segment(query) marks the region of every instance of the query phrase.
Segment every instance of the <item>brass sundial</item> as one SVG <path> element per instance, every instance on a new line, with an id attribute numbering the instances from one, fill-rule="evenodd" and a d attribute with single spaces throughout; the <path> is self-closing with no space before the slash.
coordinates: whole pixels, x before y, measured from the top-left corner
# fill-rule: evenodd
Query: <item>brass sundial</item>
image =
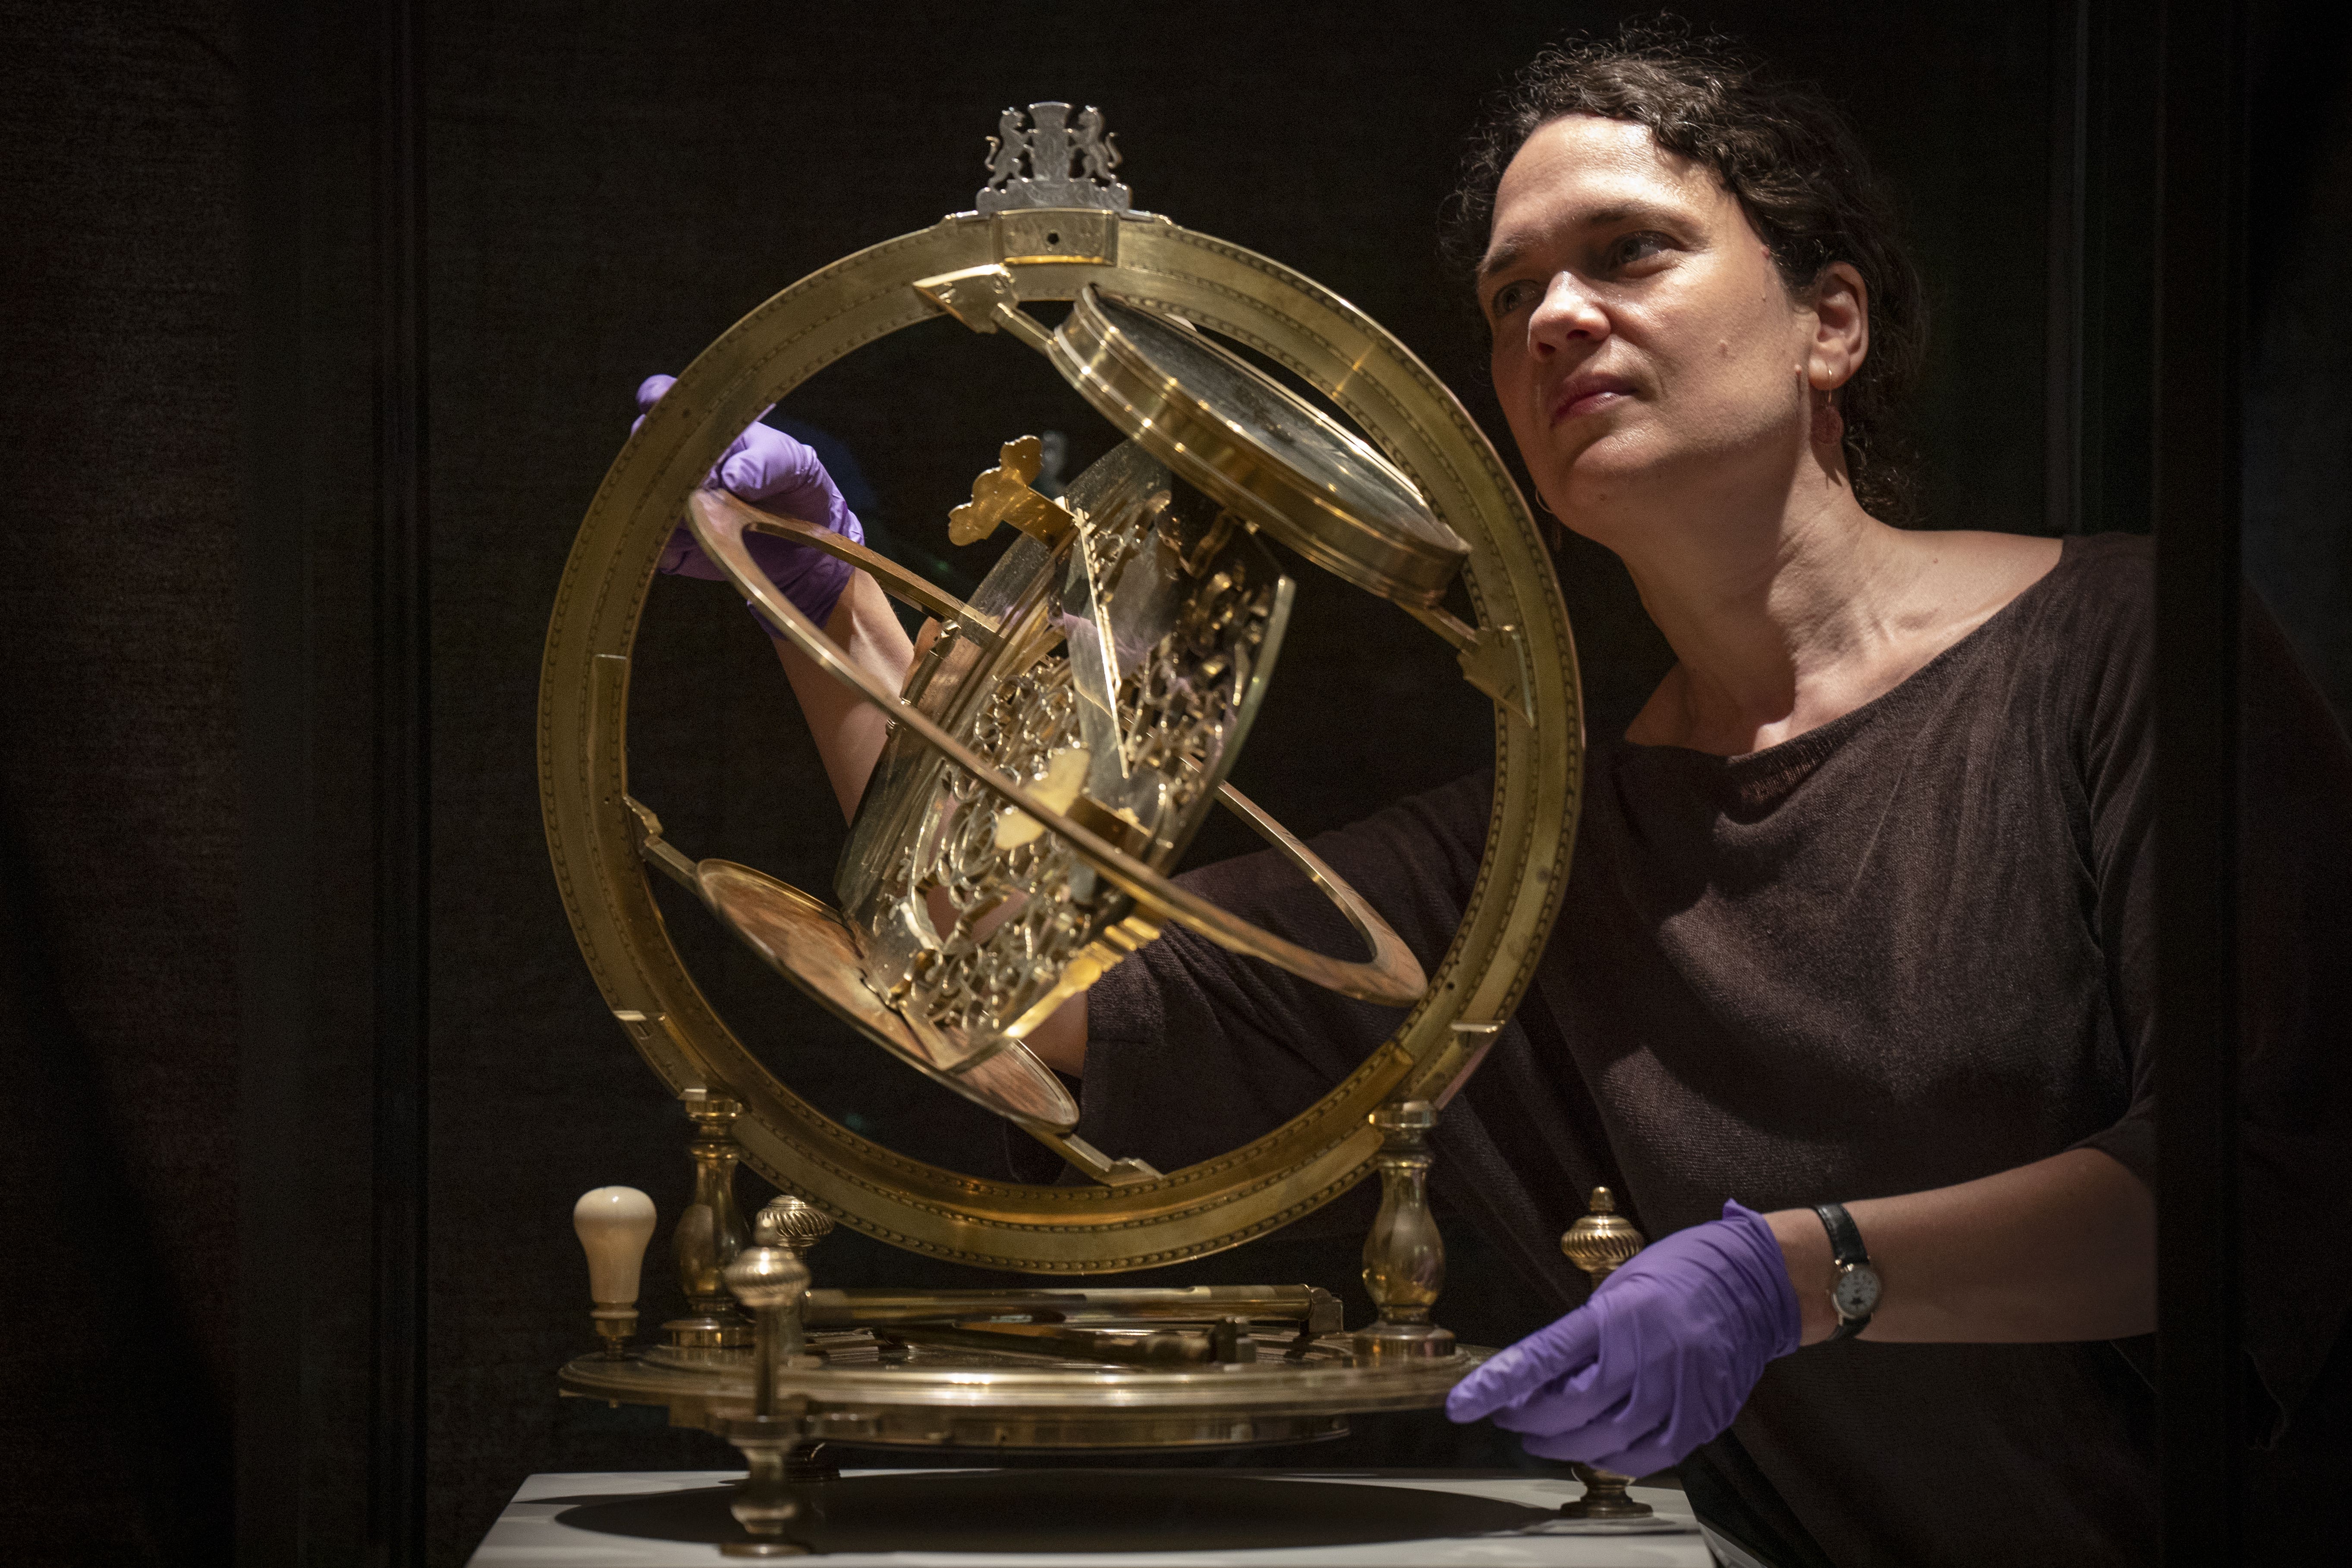
<path id="1" fill-rule="evenodd" d="M 539 755 L 545 825 L 567 912 L 606 1003 L 653 1068 L 700 1118 L 706 1243 L 681 1251 L 702 1316 L 661 1345 L 572 1363 L 567 1392 L 669 1405 L 674 1419 L 711 1422 L 758 1457 L 820 1439 L 1083 1447 L 1259 1442 L 1341 1431 L 1348 1412 L 1433 1405 L 1478 1356 L 1427 1321 L 1443 1264 L 1423 1196 L 1426 1131 L 1519 999 L 1567 882 L 1583 737 L 1573 641 L 1544 544 L 1495 451 L 1456 400 L 1400 342 L 1345 301 L 1277 262 L 1132 209 L 1098 111 L 1042 103 L 1004 114 L 975 210 L 856 253 L 782 289 L 688 364 L 618 456 L 583 521 L 556 599 L 542 675 Z M 1407 611 L 1449 645 L 1494 711 L 1496 795 L 1484 862 L 1453 942 L 1430 973 L 1354 889 L 1226 781 L 1276 668 L 1295 586 L 1267 541 Z M 679 518 L 777 633 L 895 721 L 827 899 L 672 844 L 628 785 L 626 722 L 634 638 L 658 555 Z M 1003 374 L 1059 374 L 1124 437 L 1056 498 L 1037 491 L 1038 443 L 1012 438 L 950 522 L 956 542 L 1019 533 L 968 603 L 864 548 L 699 485 L 736 434 L 811 376 L 863 345 L 940 314 L 1004 341 Z M 1399 1030 L 1310 1109 L 1245 1148 L 1171 1173 L 1076 1136 L 1076 1108 L 1023 1038 L 1065 1001 L 1171 924 L 1344 994 L 1408 1009 Z M 1029 1185 L 944 1170 L 859 1136 L 793 1092 L 721 1020 L 678 958 L 648 882 L 656 871 L 686 886 L 720 922 L 876 1045 L 1055 1148 L 1078 1179 Z M 1387 1185 L 1366 1268 L 1382 1320 L 1352 1337 L 1337 1332 L 1336 1300 L 1315 1289 L 1087 1292 L 1079 1277 L 1150 1268 L 1236 1246 L 1325 1205 L 1379 1168 Z M 770 584 L 742 543 L 746 531 L 782 533 L 849 559 L 941 623 L 900 690 L 848 660 Z M 1209 809 L 1233 809 L 1328 894 L 1362 940 L 1360 952 L 1319 953 L 1254 926 L 1168 879 Z M 813 1290 L 798 1253 L 836 1220 L 917 1253 L 1061 1279 L 1033 1292 L 931 1295 Z M 738 1154 L 784 1191 L 727 1278 L 761 1315 L 776 1371 L 759 1376 L 716 1278 L 734 1250 L 722 1178 Z M 1328 406 L 1258 370 L 1250 353 L 1286 368 Z M 1051 328 L 1026 308 L 1048 300 L 1070 307 Z"/>

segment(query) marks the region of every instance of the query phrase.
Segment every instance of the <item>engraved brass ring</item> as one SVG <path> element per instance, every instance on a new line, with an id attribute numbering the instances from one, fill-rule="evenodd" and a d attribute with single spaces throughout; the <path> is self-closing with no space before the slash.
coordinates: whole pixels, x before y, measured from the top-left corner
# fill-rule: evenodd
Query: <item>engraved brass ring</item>
<path id="1" fill-rule="evenodd" d="M 704 491 L 688 509 L 694 537 L 770 623 L 822 669 L 881 709 L 992 793 L 1067 840 L 1081 859 L 1137 902 L 1139 914 L 1156 924 L 1177 921 L 1231 951 L 1259 958 L 1341 994 L 1395 1006 L 1409 1005 L 1420 997 L 1427 979 L 1418 961 L 1376 911 L 1308 849 L 1229 787 L 1223 791 L 1253 827 L 1268 837 L 1328 897 L 1373 951 L 1370 961 L 1354 963 L 1334 959 L 1257 928 L 1180 887 L 1035 795 L 1030 787 L 1004 774 L 841 652 L 769 579 L 742 543 L 742 522 L 738 510 L 704 504 Z"/>

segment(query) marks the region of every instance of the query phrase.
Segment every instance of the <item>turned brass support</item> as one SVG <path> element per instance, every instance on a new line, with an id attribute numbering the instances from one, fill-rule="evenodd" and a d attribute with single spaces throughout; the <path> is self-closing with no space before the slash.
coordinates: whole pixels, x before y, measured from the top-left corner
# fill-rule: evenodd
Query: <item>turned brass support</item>
<path id="1" fill-rule="evenodd" d="M 745 1455 L 749 1473 L 730 1510 L 752 1540 L 721 1543 L 725 1555 L 763 1557 L 807 1554 L 808 1547 L 783 1536 L 787 1526 L 814 1511 L 798 1483 L 824 1477 L 805 1435 L 806 1399 L 779 1397 L 776 1383 L 780 1370 L 818 1365 L 816 1358 L 804 1354 L 802 1309 L 812 1277 L 802 1253 L 834 1227 L 829 1217 L 789 1194 L 771 1203 L 757 1217 L 751 1247 L 744 1247 L 724 1271 L 724 1284 L 753 1316 L 753 1414 L 727 1422 L 724 1436 Z"/>
<path id="2" fill-rule="evenodd" d="M 1385 1137 L 1376 1163 L 1382 1183 L 1382 1199 L 1364 1247 L 1364 1281 L 1379 1312 L 1378 1320 L 1354 1336 L 1353 1346 L 1359 1363 L 1370 1363 L 1402 1358 L 1438 1357 L 1454 1353 L 1454 1335 L 1431 1322 L 1431 1313 L 1444 1279 L 1444 1243 L 1427 1199 L 1427 1178 L 1432 1158 L 1426 1143 L 1437 1114 L 1428 1100 L 1411 1100 L 1377 1109 L 1368 1119 Z"/>
<path id="3" fill-rule="evenodd" d="M 732 1129 L 741 1103 L 722 1092 L 698 1088 L 687 1090 L 681 1098 L 695 1129 L 688 1152 L 695 1172 L 693 1194 L 674 1228 L 672 1247 L 692 1315 L 663 1324 L 667 1342 L 677 1351 L 716 1352 L 729 1360 L 751 1342 L 750 1325 L 734 1310 L 729 1297 L 725 1272 L 746 1244 L 747 1227 L 734 1194 L 734 1176 L 740 1152 Z"/>
<path id="4" fill-rule="evenodd" d="M 1631 1222 L 1616 1213 L 1613 1196 L 1605 1185 L 1593 1189 L 1587 1215 L 1575 1222 L 1560 1239 L 1563 1253 L 1588 1275 L 1594 1289 L 1643 1247 L 1645 1239 Z M 1560 1507 L 1564 1517 L 1590 1519 L 1633 1519 L 1652 1516 L 1652 1507 L 1631 1499 L 1626 1490 L 1632 1479 L 1576 1462 L 1571 1469 L 1587 1485 L 1583 1497 Z"/>

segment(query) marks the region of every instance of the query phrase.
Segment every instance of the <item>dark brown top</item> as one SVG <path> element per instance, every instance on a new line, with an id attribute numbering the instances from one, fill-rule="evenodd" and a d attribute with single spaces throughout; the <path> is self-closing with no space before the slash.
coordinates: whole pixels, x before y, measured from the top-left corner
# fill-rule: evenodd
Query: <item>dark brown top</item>
<path id="1" fill-rule="evenodd" d="M 2057 567 L 1975 631 L 1878 700 L 1782 745 L 1737 759 L 1622 742 L 1595 748 L 1563 914 L 1518 1017 L 1440 1125 L 1437 1194 L 1483 1226 L 1565 1308 L 1584 1293 L 1556 1242 L 1596 1180 L 1617 1185 L 1652 1237 L 1715 1217 L 1727 1196 L 1760 1211 L 1932 1189 L 2090 1145 L 2153 1177 L 2151 554 L 2143 539 L 2069 540 Z M 1703 1506 L 1790 1561 L 1903 1564 L 2153 1561 L 2156 1507 L 2147 1344 L 1911 1345 L 1860 1341 L 1810 1348 L 1771 1363 L 1733 1431 L 1685 1473 Z M 2249 1351 L 2280 1408 L 2291 1410 L 2316 1373 L 2352 1293 L 2352 1231 L 2340 1173 L 2352 1166 L 2344 1020 L 2352 1015 L 2352 752 L 2258 606 L 2249 613 L 2246 1112 Z M 1108 1152 L 1175 1167 L 1233 1147 L 1301 1110 L 1395 1027 L 1396 1013 L 1334 996 L 1175 931 L 1103 979 L 1092 993 L 1083 1132 Z M 1408 801 L 1315 844 L 1431 963 L 1449 942 L 1486 837 L 1492 784 L 1482 775 Z M 1337 915 L 1269 854 L 1192 872 L 1192 887 L 1332 952 L 1356 951 Z"/>

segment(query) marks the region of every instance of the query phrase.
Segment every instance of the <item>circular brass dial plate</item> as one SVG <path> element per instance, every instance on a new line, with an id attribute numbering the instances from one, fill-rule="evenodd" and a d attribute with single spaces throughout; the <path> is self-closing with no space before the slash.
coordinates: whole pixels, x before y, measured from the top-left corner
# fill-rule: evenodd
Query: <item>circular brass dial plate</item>
<path id="1" fill-rule="evenodd" d="M 1054 338 L 1053 361 L 1076 390 L 1125 433 L 1211 495 L 1257 521 L 1305 557 L 1362 588 L 1407 604 L 1439 604 L 1468 552 L 1462 541 L 1434 517 L 1412 484 L 1357 437 L 1266 375 L 1207 339 L 1150 311 L 1103 297 L 1083 289 Z"/>
<path id="2" fill-rule="evenodd" d="M 1358 1363 L 1347 1336 L 1329 1336 L 1297 1355 L 1285 1337 L 1259 1336 L 1256 1362 L 1197 1368 L 1124 1368 L 919 1347 L 904 1363 L 880 1363 L 868 1335 L 814 1335 L 827 1360 L 822 1367 L 781 1370 L 775 1383 L 779 1398 L 806 1402 L 799 1418 L 810 1437 L 866 1446 L 1056 1450 L 1213 1448 L 1339 1436 L 1349 1415 L 1437 1407 L 1454 1385 L 1492 1353 L 1465 1346 L 1456 1354 L 1367 1367 Z M 558 1381 L 567 1395 L 667 1406 L 673 1425 L 702 1425 L 716 1430 L 751 1413 L 751 1375 L 748 1364 L 690 1370 L 590 1355 L 567 1364 Z"/>

